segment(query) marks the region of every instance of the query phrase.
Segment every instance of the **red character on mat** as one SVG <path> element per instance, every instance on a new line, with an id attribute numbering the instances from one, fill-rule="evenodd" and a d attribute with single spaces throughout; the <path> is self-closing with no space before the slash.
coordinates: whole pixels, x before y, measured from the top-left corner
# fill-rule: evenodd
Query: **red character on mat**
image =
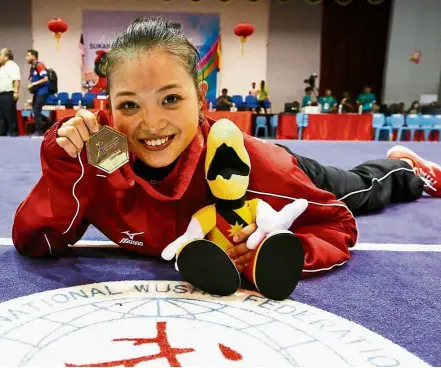
<path id="1" fill-rule="evenodd" d="M 107 73 L 111 106 L 111 120 L 104 111 L 96 115 L 85 110 L 54 124 L 45 135 L 41 147 L 42 177 L 17 209 L 12 232 L 13 242 L 19 252 L 30 256 L 59 255 L 82 238 L 89 225 L 93 225 L 112 241 L 135 252 L 158 257 L 167 246 L 185 233 L 193 215 L 204 206 L 221 203 L 212 196 L 205 175 L 207 141 L 213 121 L 204 117 L 201 110 L 208 85 L 197 78 L 198 51 L 181 32 L 164 20 L 141 18 L 130 24 L 116 39 L 107 56 Z M 288 148 L 242 134 L 252 169 L 245 200 L 260 199 L 277 212 L 298 198 L 305 198 L 310 203 L 302 215 L 295 220 L 289 229 L 301 242 L 305 253 L 303 276 L 317 274 L 345 264 L 350 258 L 349 248 L 356 244 L 358 233 L 354 214 L 375 213 L 392 203 L 418 200 L 425 190 L 430 196 L 441 197 L 441 167 L 418 156 L 413 151 L 400 146 L 392 148 L 384 158 L 366 162 L 349 171 L 323 165 L 312 159 L 299 155 Z M 127 138 L 131 161 L 109 174 L 88 164 L 85 142 L 104 125 L 111 125 Z M 248 248 L 246 239 L 258 229 L 255 223 L 236 230 L 232 245 L 226 252 L 239 272 L 243 272 L 257 251 Z M 127 232 L 137 235 L 135 241 L 127 241 Z"/>
<path id="2" fill-rule="evenodd" d="M 159 346 L 159 353 L 140 357 L 106 362 L 84 364 L 78 365 L 69 363 L 65 363 L 65 367 L 116 367 L 120 366 L 125 367 L 134 367 L 141 363 L 158 359 L 165 358 L 171 367 L 182 367 L 178 359 L 178 355 L 182 354 L 195 352 L 195 349 L 191 348 L 173 348 L 169 343 L 166 330 L 167 322 L 156 322 L 157 336 L 154 338 L 127 338 L 115 339 L 112 341 L 133 342 L 135 346 L 146 344 L 155 343 Z M 237 361 L 242 359 L 241 354 L 222 344 L 218 344 L 220 350 L 223 356 L 228 360 Z"/>

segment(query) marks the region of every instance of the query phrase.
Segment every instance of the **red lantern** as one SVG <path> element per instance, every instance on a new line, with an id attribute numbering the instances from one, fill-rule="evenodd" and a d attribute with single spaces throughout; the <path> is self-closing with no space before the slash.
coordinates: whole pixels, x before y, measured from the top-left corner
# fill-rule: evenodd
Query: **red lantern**
<path id="1" fill-rule="evenodd" d="M 53 32 L 55 37 L 57 41 L 57 50 L 59 47 L 59 41 L 61 37 L 61 35 L 67 31 L 68 30 L 68 26 L 66 22 L 59 18 L 55 18 L 48 22 L 48 29 Z"/>
<path id="2" fill-rule="evenodd" d="M 242 45 L 242 56 L 244 52 L 244 45 L 247 39 L 247 37 L 251 36 L 254 32 L 254 26 L 248 23 L 240 23 L 235 26 L 234 31 L 235 35 L 239 37 L 240 37 L 240 41 Z"/>

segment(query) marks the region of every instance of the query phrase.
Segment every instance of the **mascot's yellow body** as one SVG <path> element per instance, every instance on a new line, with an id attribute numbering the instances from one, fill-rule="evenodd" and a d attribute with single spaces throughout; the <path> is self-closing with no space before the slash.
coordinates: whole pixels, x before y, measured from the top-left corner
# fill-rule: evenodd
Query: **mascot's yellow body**
<path id="1" fill-rule="evenodd" d="M 207 142 L 207 151 L 205 165 L 206 178 L 215 203 L 205 207 L 193 215 L 186 232 L 163 250 L 162 257 L 169 261 L 176 255 L 178 268 L 184 279 L 204 291 L 220 295 L 228 295 L 233 293 L 240 287 L 240 275 L 225 251 L 234 246 L 233 237 L 249 224 L 256 223 L 258 228 L 247 240 L 247 247 L 255 251 L 253 259 L 248 263 L 244 272 L 246 278 L 252 282 L 262 294 L 273 299 L 284 299 L 293 291 L 300 278 L 304 262 L 303 248 L 299 239 L 288 230 L 295 219 L 304 212 L 308 204 L 307 200 L 298 200 L 286 206 L 278 213 L 265 202 L 259 199 L 246 200 L 245 196 L 248 188 L 251 165 L 250 159 L 244 145 L 243 134 L 233 122 L 223 118 L 212 125 Z"/>

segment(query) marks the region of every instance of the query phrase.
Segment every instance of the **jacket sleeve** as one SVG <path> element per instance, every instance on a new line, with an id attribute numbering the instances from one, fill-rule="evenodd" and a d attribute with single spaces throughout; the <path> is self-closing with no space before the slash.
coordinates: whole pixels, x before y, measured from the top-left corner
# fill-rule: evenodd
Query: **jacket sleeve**
<path id="1" fill-rule="evenodd" d="M 57 129 L 64 120 L 52 126 L 46 134 L 41 147 L 41 156 L 42 174 L 37 184 L 19 206 L 16 212 L 12 232 L 13 242 L 19 253 L 31 256 L 39 256 L 49 254 L 61 254 L 69 244 L 73 244 L 79 240 L 87 229 L 88 223 L 84 216 L 94 192 L 93 184 L 94 168 L 87 164 L 86 152 L 84 148 L 78 158 L 71 158 L 56 142 Z"/>
<path id="2" fill-rule="evenodd" d="M 250 189 L 253 196 L 262 199 L 271 205 L 275 210 L 279 211 L 287 204 L 298 198 L 308 199 L 309 205 L 305 212 L 296 219 L 290 228 L 302 241 L 305 251 L 305 262 L 303 276 L 309 276 L 329 270 L 342 265 L 351 258 L 349 248 L 356 244 L 358 231 L 355 219 L 343 202 L 337 201 L 335 196 L 331 193 L 317 188 L 297 164 L 296 157 L 289 153 L 285 149 L 266 142 L 262 143 L 253 138 L 248 138 L 246 143 L 251 159 Z"/>
<path id="3" fill-rule="evenodd" d="M 303 276 L 309 276 L 329 270 L 335 267 L 341 266 L 350 259 L 350 253 L 349 248 L 356 244 L 357 236 L 357 228 L 355 220 L 350 211 L 339 202 L 330 200 L 320 205 L 314 204 L 316 201 L 311 201 L 300 224 L 294 223 L 291 230 L 301 239 L 305 250 L 305 262 Z M 314 218 L 320 220 L 313 221 Z"/>

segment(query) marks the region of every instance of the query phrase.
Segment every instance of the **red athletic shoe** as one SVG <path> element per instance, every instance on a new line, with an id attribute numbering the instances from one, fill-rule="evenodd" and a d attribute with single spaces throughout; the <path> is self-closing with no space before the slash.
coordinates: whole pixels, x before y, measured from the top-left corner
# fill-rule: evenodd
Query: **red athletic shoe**
<path id="1" fill-rule="evenodd" d="M 391 148 L 387 153 L 387 158 L 400 159 L 405 159 L 409 160 L 413 163 L 414 167 L 415 174 L 419 176 L 425 182 L 424 191 L 430 195 L 436 197 L 441 197 L 441 166 L 435 163 L 425 160 L 420 157 L 414 152 L 408 148 L 403 146 L 398 145 Z"/>

